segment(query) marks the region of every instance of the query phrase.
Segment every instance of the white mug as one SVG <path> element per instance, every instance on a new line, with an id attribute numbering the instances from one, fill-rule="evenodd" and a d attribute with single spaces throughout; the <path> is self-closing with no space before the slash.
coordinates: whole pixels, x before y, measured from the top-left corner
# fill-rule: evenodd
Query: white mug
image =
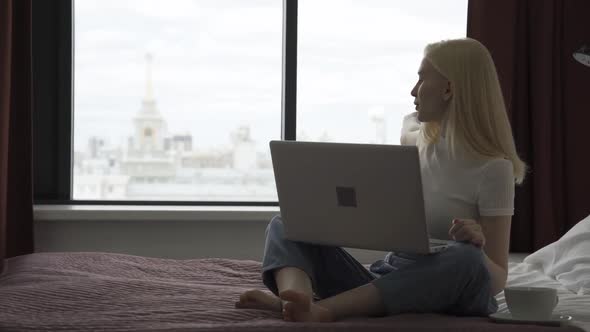
<path id="1" fill-rule="evenodd" d="M 506 302 L 509 310 L 513 318 L 529 320 L 545 320 L 550 318 L 559 300 L 556 289 L 544 287 L 507 287 L 504 291 Z"/>

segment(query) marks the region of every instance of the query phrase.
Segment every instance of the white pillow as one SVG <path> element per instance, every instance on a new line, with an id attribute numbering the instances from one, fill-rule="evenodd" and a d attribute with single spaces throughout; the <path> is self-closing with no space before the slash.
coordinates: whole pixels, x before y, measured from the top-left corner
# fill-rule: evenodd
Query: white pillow
<path id="1" fill-rule="evenodd" d="M 540 266 L 545 274 L 554 278 L 562 284 L 568 289 L 578 294 L 590 294 L 590 215 L 579 222 L 557 241 L 546 246 L 529 255 L 524 259 L 524 263 Z"/>

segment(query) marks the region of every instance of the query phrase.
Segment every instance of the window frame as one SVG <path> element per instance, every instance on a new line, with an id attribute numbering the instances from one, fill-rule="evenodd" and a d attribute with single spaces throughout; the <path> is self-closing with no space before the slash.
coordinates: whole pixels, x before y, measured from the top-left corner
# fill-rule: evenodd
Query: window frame
<path id="1" fill-rule="evenodd" d="M 74 25 L 74 0 L 64 0 L 44 1 L 38 0 L 33 2 L 32 10 L 33 88 L 33 198 L 35 204 L 114 205 L 237 206 L 278 206 L 278 202 L 234 201 L 172 201 L 102 200 L 76 200 L 72 199 L 73 185 L 73 107 Z M 281 128 L 281 140 L 296 140 L 297 33 L 297 16 L 298 0 L 283 0 L 282 53 Z"/>

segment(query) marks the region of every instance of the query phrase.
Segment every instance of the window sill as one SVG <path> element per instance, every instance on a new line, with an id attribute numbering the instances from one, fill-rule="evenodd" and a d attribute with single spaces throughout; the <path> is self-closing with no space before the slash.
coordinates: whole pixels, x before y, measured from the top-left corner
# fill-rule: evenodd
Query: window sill
<path id="1" fill-rule="evenodd" d="M 63 221 L 67 220 L 106 221 L 257 221 L 268 222 L 271 218 L 279 213 L 279 207 L 275 206 L 269 207 L 257 206 L 253 207 L 239 206 L 149 206 L 145 205 L 141 206 L 101 205 L 34 205 L 34 221 Z"/>

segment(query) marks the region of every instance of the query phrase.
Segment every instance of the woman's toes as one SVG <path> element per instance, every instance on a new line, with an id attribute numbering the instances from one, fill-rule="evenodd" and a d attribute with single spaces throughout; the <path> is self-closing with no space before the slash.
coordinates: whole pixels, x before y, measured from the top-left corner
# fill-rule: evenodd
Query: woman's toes
<path id="1" fill-rule="evenodd" d="M 250 290 L 245 292 L 240 295 L 240 299 L 235 304 L 235 308 L 243 308 L 258 309 L 276 311 L 281 312 L 281 300 L 277 297 L 271 294 L 269 294 L 260 290 Z"/>
<path id="2" fill-rule="evenodd" d="M 279 293 L 280 300 L 287 301 L 287 303 L 285 303 L 285 307 L 291 307 L 295 305 L 299 310 L 304 311 L 309 311 L 311 303 L 311 298 L 307 295 L 303 293 L 292 290 L 286 290 Z"/>

